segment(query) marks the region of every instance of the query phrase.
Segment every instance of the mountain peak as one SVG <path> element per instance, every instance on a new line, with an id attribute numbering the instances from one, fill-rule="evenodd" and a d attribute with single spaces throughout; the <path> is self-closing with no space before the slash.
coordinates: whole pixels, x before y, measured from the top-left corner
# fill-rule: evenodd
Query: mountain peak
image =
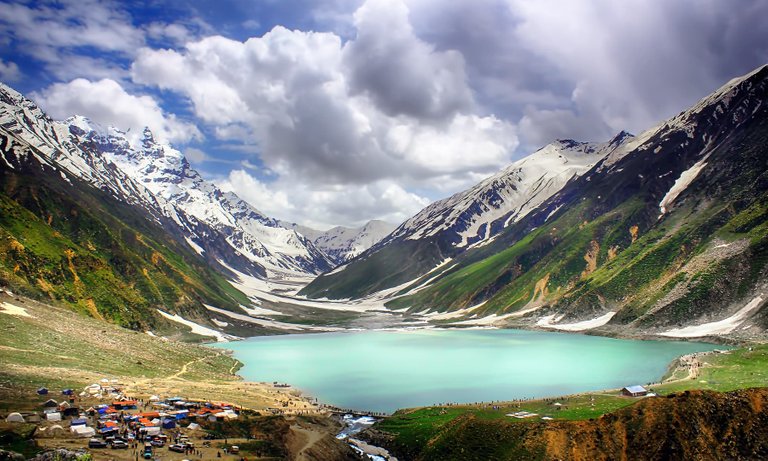
<path id="1" fill-rule="evenodd" d="M 626 140 L 634 137 L 634 135 L 624 130 L 622 130 L 614 136 L 608 143 L 610 145 L 617 145 L 621 144 L 626 141 Z"/>

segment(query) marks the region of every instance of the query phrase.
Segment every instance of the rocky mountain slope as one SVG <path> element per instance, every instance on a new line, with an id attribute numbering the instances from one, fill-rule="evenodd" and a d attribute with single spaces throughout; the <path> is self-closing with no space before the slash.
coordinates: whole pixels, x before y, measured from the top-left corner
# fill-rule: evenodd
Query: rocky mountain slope
<path id="1" fill-rule="evenodd" d="M 333 262 L 337 266 L 348 262 L 376 244 L 393 231 L 395 226 L 380 220 L 371 220 L 361 227 L 353 228 L 337 226 L 326 231 L 320 231 L 293 223 L 289 224 L 280 223 L 285 227 L 295 230 L 310 239 L 314 245 L 325 253 Z"/>
<path id="2" fill-rule="evenodd" d="M 248 298 L 235 289 L 184 243 L 164 230 L 173 227 L 172 221 L 164 215 L 162 206 L 149 191 L 102 158 L 90 155 L 73 143 L 69 132 L 53 122 L 25 99 L 19 104 L 19 95 L 4 90 L 0 94 L 0 284 L 15 291 L 64 303 L 83 313 L 135 329 L 170 328 L 176 324 L 160 314 L 161 310 L 204 322 L 209 318 L 203 302 L 227 309 L 237 309 L 241 303 L 248 304 Z"/>
<path id="3" fill-rule="evenodd" d="M 287 274 L 312 275 L 328 270 L 332 264 L 328 257 L 305 238 L 255 209 L 232 193 L 225 193 L 199 175 L 180 152 L 168 145 L 157 142 L 149 130 L 145 130 L 139 145 L 131 145 L 125 133 L 111 127 L 104 128 L 83 117 L 73 117 L 65 121 L 51 121 L 34 103 L 6 86 L 0 86 L 3 103 L 0 114 L 4 127 L 41 151 L 48 160 L 74 175 L 110 193 L 117 199 L 145 209 L 155 221 L 162 216 L 171 220 L 170 231 L 183 237 L 193 250 L 203 255 L 212 265 L 223 269 L 219 262 L 247 274 L 265 278 L 281 278 Z"/>
<path id="4" fill-rule="evenodd" d="M 606 143 L 589 143 L 566 140 L 557 141 L 514 163 L 505 169 L 467 190 L 432 204 L 402 224 L 385 238 L 342 270 L 320 276 L 301 292 L 311 297 L 345 298 L 362 296 L 398 285 L 423 275 L 447 260 L 453 258 L 470 248 L 487 244 L 506 228 L 516 223 L 568 183 L 594 166 L 599 160 L 631 143 L 632 135 L 622 132 Z"/>
<path id="5" fill-rule="evenodd" d="M 698 337 L 710 335 L 761 336 L 768 326 L 765 309 L 768 298 L 768 124 L 768 65 L 731 81 L 688 110 L 607 152 L 592 166 L 522 216 L 504 220 L 496 235 L 457 254 L 445 251 L 452 246 L 441 244 L 435 233 L 426 240 L 386 239 L 342 270 L 318 278 L 303 291 L 310 296 L 361 296 L 381 288 L 401 284 L 387 306 L 417 312 L 454 312 L 452 321 L 504 325 L 519 325 L 574 331 L 594 330 L 609 334 L 650 333 L 673 337 Z M 437 228 L 426 217 L 434 214 L 431 206 L 409 222 L 427 223 L 424 228 L 406 235 L 423 236 Z M 453 247 L 474 242 L 468 235 L 453 234 Z M 527 197 L 534 195 L 528 189 L 520 191 Z M 457 215 L 465 209 L 460 206 L 452 215 Z M 424 267 L 435 268 L 424 276 Z"/>
<path id="6" fill-rule="evenodd" d="M 463 310 L 467 317 L 494 316 L 509 323 L 573 330 L 599 329 L 605 333 L 627 334 L 632 331 L 682 337 L 730 334 L 738 336 L 762 335 L 768 326 L 765 309 L 768 292 L 768 105 L 768 65 L 740 78 L 734 79 L 690 109 L 644 133 L 621 150 L 616 150 L 485 246 L 468 252 L 425 287 L 391 303 L 391 307 L 444 310 Z"/>

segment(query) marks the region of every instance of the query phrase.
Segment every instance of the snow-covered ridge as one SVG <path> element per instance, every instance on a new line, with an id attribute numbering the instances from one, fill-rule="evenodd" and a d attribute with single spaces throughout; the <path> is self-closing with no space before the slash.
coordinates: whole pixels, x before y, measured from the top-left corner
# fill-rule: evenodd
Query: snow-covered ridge
<path id="1" fill-rule="evenodd" d="M 148 128 L 131 143 L 125 133 L 113 127 L 103 127 L 84 117 L 75 116 L 63 121 L 53 121 L 33 102 L 7 86 L 0 84 L 0 127 L 18 144 L 25 144 L 34 148 L 30 155 L 42 154 L 40 162 L 64 171 L 110 193 L 116 199 L 143 208 L 157 222 L 172 222 L 178 226 L 177 231 L 195 252 L 214 258 L 229 255 L 241 259 L 240 264 L 230 260 L 231 265 L 242 268 L 247 260 L 253 267 L 250 273 L 258 272 L 263 275 L 281 277 L 285 274 L 316 274 L 330 269 L 332 262 L 307 239 L 293 230 L 282 227 L 276 220 L 266 216 L 232 193 L 225 193 L 199 175 L 179 151 L 166 144 L 158 143 Z M 213 241 L 219 246 L 212 250 Z M 4 157 L 6 164 L 13 167 Z"/>
<path id="2" fill-rule="evenodd" d="M 378 220 L 371 220 L 362 227 L 354 228 L 338 226 L 326 231 L 320 231 L 295 224 L 280 223 L 286 227 L 294 229 L 311 240 L 316 246 L 327 254 L 337 264 L 342 264 L 354 258 L 383 239 L 396 227 L 392 224 Z"/>
<path id="3" fill-rule="evenodd" d="M 470 189 L 456 194 L 446 199 L 435 202 L 404 223 L 386 238 L 385 242 L 400 239 L 419 240 L 447 232 L 456 234 L 454 246 L 460 248 L 487 241 L 503 228 L 519 220 L 561 189 L 570 180 L 586 172 L 602 159 L 632 139 L 632 135 L 622 132 L 606 143 L 589 143 L 566 140 L 557 141 L 514 163 L 500 172 L 484 180 Z"/>

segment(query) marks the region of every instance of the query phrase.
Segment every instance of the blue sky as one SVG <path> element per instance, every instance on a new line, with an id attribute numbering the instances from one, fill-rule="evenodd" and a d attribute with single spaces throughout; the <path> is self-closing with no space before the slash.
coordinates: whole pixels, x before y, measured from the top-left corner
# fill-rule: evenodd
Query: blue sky
<path id="1" fill-rule="evenodd" d="M 227 190 L 232 190 L 271 216 L 323 228 L 335 225 L 357 225 L 374 218 L 399 223 L 432 201 L 463 189 L 556 138 L 603 141 L 622 129 L 639 132 L 693 104 L 727 80 L 768 62 L 768 2 L 757 0 L 625 0 L 539 0 L 281 0 L 151 0 L 131 2 L 58 0 L 1 2 L 0 17 L 0 79 L 32 98 L 56 119 L 76 114 L 135 133 L 148 125 L 156 135 L 183 151 L 197 170 Z"/>

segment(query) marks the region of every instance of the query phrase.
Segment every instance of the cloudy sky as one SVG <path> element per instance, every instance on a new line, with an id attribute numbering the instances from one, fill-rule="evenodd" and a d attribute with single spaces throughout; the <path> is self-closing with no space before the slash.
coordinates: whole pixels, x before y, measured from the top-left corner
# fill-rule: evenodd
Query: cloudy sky
<path id="1" fill-rule="evenodd" d="M 196 0 L 97 1 L 93 0 L 0 1 L 0 80 L 30 96 L 56 119 L 78 114 L 137 133 L 146 125 L 159 137 L 179 148 L 202 174 L 274 217 L 322 228 L 338 225 L 357 225 L 377 217 L 397 224 L 432 201 L 463 189 L 558 137 L 601 142 L 622 129 L 637 133 L 691 105 L 729 79 L 768 62 L 768 1 L 752 0 Z"/>

